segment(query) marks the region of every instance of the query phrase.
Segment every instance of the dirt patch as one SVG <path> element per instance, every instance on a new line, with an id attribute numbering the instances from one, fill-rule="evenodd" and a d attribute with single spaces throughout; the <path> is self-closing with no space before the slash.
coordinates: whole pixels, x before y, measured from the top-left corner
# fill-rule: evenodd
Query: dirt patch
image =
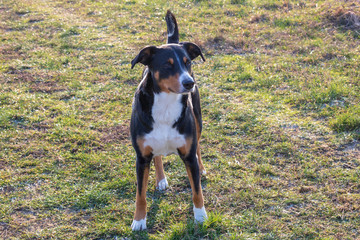
<path id="1" fill-rule="evenodd" d="M 313 186 L 301 186 L 298 191 L 300 193 L 304 193 L 315 192 L 316 190 L 317 189 Z"/>
<path id="2" fill-rule="evenodd" d="M 14 82 L 31 82 L 35 81 L 35 76 L 29 72 L 25 70 L 20 70 L 13 67 L 9 66 L 6 71 L 7 75 L 8 73 L 10 78 L 7 82 L 9 83 Z"/>
<path id="3" fill-rule="evenodd" d="M 127 125 L 119 125 L 106 128 L 103 128 L 99 130 L 101 132 L 101 136 L 100 138 L 101 142 L 106 144 L 108 143 L 125 142 L 129 141 L 130 132 L 129 125 L 130 124 L 125 124 Z"/>
<path id="4" fill-rule="evenodd" d="M 6 195 L 15 191 L 16 191 L 16 188 L 12 186 L 8 185 L 1 187 L 0 190 L 0 194 L 2 194 Z"/>
<path id="5" fill-rule="evenodd" d="M 327 19 L 336 26 L 341 26 L 347 29 L 356 30 L 360 30 L 360 13 L 359 11 L 355 11 L 355 7 L 352 6 L 354 5 L 349 5 L 351 6 L 340 7 L 334 10 L 332 9 L 327 10 L 325 13 L 323 13 L 326 18 Z"/>
<path id="6" fill-rule="evenodd" d="M 346 144 L 342 146 L 341 147 L 340 149 L 347 152 L 354 152 L 356 151 L 360 153 L 360 142 L 356 140 L 353 141 L 353 142 Z"/>
<path id="7" fill-rule="evenodd" d="M 354 166 L 353 167 L 358 167 L 359 165 L 357 161 L 360 160 L 360 145 L 359 141 L 355 140 L 353 142 L 340 146 L 336 151 L 340 157 L 343 157 L 341 159 L 349 160 L 351 161 L 347 161 L 344 167 L 351 168 L 351 167 L 348 167 L 353 163 Z"/>
<path id="8" fill-rule="evenodd" d="M 30 18 L 28 21 L 28 23 L 35 23 L 44 21 L 44 19 L 42 18 Z"/>
<path id="9" fill-rule="evenodd" d="M 357 29 L 360 29 L 360 16 L 357 14 L 351 11 L 348 11 L 338 17 L 337 20 L 338 23 L 345 26 L 345 27 Z"/>
<path id="10" fill-rule="evenodd" d="M 32 232 L 34 233 L 39 231 L 43 229 L 48 229 L 54 227 L 54 219 L 46 218 L 41 219 L 36 212 L 31 211 L 27 210 L 17 210 L 11 214 L 11 218 L 12 220 L 10 224 L 8 226 L 11 228 L 7 231 L 9 235 L 5 235 L 5 236 L 10 237 L 18 236 L 22 234 Z M 16 229 L 10 226 L 17 226 Z"/>
<path id="11" fill-rule="evenodd" d="M 51 93 L 55 92 L 64 91 L 68 89 L 68 88 L 59 84 L 57 80 L 58 75 L 53 73 L 45 73 L 39 72 L 35 73 L 31 73 L 27 71 L 28 67 L 24 66 L 22 68 L 24 69 L 17 69 L 11 66 L 7 68 L 6 73 L 9 74 L 7 79 L 7 83 L 30 83 L 29 88 L 29 92 L 36 92 Z"/>
<path id="12" fill-rule="evenodd" d="M 269 16 L 266 14 L 259 14 L 261 15 L 257 14 L 259 15 L 255 15 L 250 18 L 249 22 L 252 23 L 266 22 L 270 20 Z"/>
<path id="13" fill-rule="evenodd" d="M 6 12 L 8 9 L 9 8 L 1 7 L 0 8 L 0 13 Z"/>
<path id="14" fill-rule="evenodd" d="M 24 157 L 31 156 L 36 159 L 43 158 L 46 156 L 47 156 L 47 151 L 43 149 L 35 149 L 37 150 L 32 150 L 21 156 Z"/>
<path id="15" fill-rule="evenodd" d="M 240 38 L 239 39 L 235 41 L 226 39 L 223 35 L 219 35 L 213 38 L 209 38 L 205 41 L 199 40 L 195 40 L 195 43 L 201 47 L 206 55 L 210 55 L 222 53 L 223 54 L 238 54 L 243 52 L 243 48 L 245 44 L 244 40 Z"/>
<path id="16" fill-rule="evenodd" d="M 323 54 L 322 55 L 323 59 L 326 60 L 331 60 L 339 57 L 338 56 L 338 55 L 334 53 L 325 53 Z"/>
<path id="17" fill-rule="evenodd" d="M 9 223 L 0 221 L 0 239 L 18 238 L 21 236 L 28 235 L 32 236 L 36 235 L 45 229 L 49 230 L 59 227 L 59 219 L 66 216 L 68 226 L 71 226 L 71 229 L 66 231 L 69 233 L 83 228 L 88 225 L 88 222 L 92 220 L 92 216 L 86 212 L 78 211 L 77 212 L 66 209 L 60 211 L 55 215 L 51 215 L 46 211 L 31 210 L 23 208 L 21 208 L 13 211 L 10 215 L 10 219 L 11 219 Z"/>
<path id="18" fill-rule="evenodd" d="M 16 22 L 14 21 L 19 21 L 21 18 L 30 13 L 29 11 L 24 10 L 20 10 L 14 11 L 14 9 L 12 6 L 11 8 L 5 7 L 1 7 L 0 10 L 0 18 L 6 23 L 7 21 Z M 8 28 L 2 24 L 5 31 L 6 30 L 12 30 L 12 28 Z"/>
<path id="19" fill-rule="evenodd" d="M 53 120 L 47 120 L 37 123 L 35 123 L 31 126 L 35 129 L 42 132 L 47 132 L 48 130 L 49 129 L 53 127 Z"/>
<path id="20" fill-rule="evenodd" d="M 67 88 L 58 84 L 57 82 L 53 81 L 46 81 L 44 82 L 36 82 L 32 84 L 31 84 L 29 88 L 30 92 L 36 92 L 51 93 L 56 92 L 63 91 L 67 90 Z"/>
<path id="21" fill-rule="evenodd" d="M 24 54 L 21 50 L 21 46 L 15 45 L 3 45 L 5 46 L 0 46 L 0 59 L 9 60 L 17 59 L 22 58 L 24 58 Z"/>
<path id="22" fill-rule="evenodd" d="M 360 158 L 360 144 L 356 140 L 351 143 L 346 144 L 339 146 L 332 144 L 328 144 L 326 139 L 323 144 L 316 146 L 312 146 L 312 153 L 316 156 L 325 156 L 332 159 L 334 166 L 338 166 L 347 169 L 353 169 L 359 166 L 358 162 Z M 321 142 L 321 137 L 319 138 L 315 138 L 312 144 L 316 142 L 317 143 Z"/>
<path id="23" fill-rule="evenodd" d="M 0 222 L 0 238 L 3 239 L 7 239 L 17 237 L 20 235 L 17 231 L 17 229 L 13 227 L 9 224 L 5 222 Z"/>
<path id="24" fill-rule="evenodd" d="M 258 7 L 263 8 L 267 10 L 276 10 L 281 8 L 281 5 L 280 4 L 272 3 L 264 3 L 266 4 L 262 4 Z"/>

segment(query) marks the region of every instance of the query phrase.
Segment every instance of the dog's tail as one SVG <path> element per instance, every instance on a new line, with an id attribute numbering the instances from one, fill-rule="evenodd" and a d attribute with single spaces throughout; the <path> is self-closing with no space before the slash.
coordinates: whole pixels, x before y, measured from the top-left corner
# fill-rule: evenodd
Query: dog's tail
<path id="1" fill-rule="evenodd" d="M 167 43 L 179 43 L 179 35 L 177 22 L 175 17 L 168 9 L 165 19 L 166 19 L 167 27 L 167 33 L 168 37 L 167 39 Z"/>

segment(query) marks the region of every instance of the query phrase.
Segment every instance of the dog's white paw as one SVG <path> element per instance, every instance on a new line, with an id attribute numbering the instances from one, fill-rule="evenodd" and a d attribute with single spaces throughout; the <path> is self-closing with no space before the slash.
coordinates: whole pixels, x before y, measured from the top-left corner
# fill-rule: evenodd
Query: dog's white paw
<path id="1" fill-rule="evenodd" d="M 159 182 L 157 187 L 156 188 L 161 191 L 166 190 L 164 189 L 168 188 L 168 183 L 166 177 L 160 181 Z"/>
<path id="2" fill-rule="evenodd" d="M 147 228 L 146 225 L 146 216 L 145 218 L 138 221 L 134 219 L 131 226 L 132 230 L 132 231 L 136 231 L 145 230 Z"/>
<path id="3" fill-rule="evenodd" d="M 201 175 L 206 175 L 206 170 L 204 170 L 206 169 L 202 170 Z"/>
<path id="4" fill-rule="evenodd" d="M 196 208 L 195 206 L 193 207 L 195 222 L 198 223 L 203 223 L 207 218 L 207 216 L 206 211 L 204 206 L 201 208 Z"/>

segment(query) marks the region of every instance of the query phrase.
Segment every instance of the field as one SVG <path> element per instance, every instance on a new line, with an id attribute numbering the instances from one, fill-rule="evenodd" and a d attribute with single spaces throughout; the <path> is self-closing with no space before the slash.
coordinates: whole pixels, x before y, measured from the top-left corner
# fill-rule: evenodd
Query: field
<path id="1" fill-rule="evenodd" d="M 360 5 L 358 0 L 347 1 L 211 0 L 165 1 L 161 0 L 89 1 L 0 0 L 0 239 L 360 239 Z M 166 41 L 166 26 L 164 18 L 167 8 L 174 13 L 178 21 L 181 41 L 192 41 L 202 48 L 206 61 L 197 58 L 193 63 L 193 70 L 200 89 L 204 124 L 201 148 L 207 175 L 201 178 L 209 219 L 202 225 L 194 225 L 190 186 L 183 162 L 175 155 L 165 158 L 164 165 L 170 188 L 164 192 L 155 191 L 154 167 L 152 165 L 148 193 L 148 231 L 133 233 L 130 227 L 135 207 L 136 178 L 135 173 L 135 153 L 131 146 L 129 132 L 132 98 L 141 77 L 142 65 L 130 70 L 130 62 L 145 45 L 163 45 Z"/>

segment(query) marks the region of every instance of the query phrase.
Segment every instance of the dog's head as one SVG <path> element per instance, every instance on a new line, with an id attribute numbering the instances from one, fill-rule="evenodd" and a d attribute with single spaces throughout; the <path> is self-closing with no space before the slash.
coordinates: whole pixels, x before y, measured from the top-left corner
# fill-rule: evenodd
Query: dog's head
<path id="1" fill-rule="evenodd" d="M 168 28 L 167 30 L 168 34 L 168 44 L 163 45 L 158 47 L 154 46 L 148 46 L 142 49 L 136 57 L 131 62 L 131 69 L 139 62 L 147 66 L 155 85 L 156 91 L 177 93 L 181 94 L 189 92 L 194 89 L 195 81 L 192 74 L 191 67 L 191 61 L 200 55 L 204 62 L 205 59 L 201 51 L 200 47 L 193 43 L 187 42 L 178 43 L 179 37 L 177 23 L 174 15 L 169 10 L 166 15 L 166 20 Z"/>
<path id="2" fill-rule="evenodd" d="M 149 68 L 151 75 L 160 91 L 165 92 L 182 93 L 186 93 L 193 90 L 195 81 L 192 75 L 191 65 L 191 61 L 200 55 L 205 62 L 205 60 L 200 49 L 196 44 L 188 42 L 177 44 L 168 44 L 160 46 L 161 47 L 150 46 L 143 48 L 137 56 L 131 62 L 133 68 L 136 63 L 140 62 Z"/>

